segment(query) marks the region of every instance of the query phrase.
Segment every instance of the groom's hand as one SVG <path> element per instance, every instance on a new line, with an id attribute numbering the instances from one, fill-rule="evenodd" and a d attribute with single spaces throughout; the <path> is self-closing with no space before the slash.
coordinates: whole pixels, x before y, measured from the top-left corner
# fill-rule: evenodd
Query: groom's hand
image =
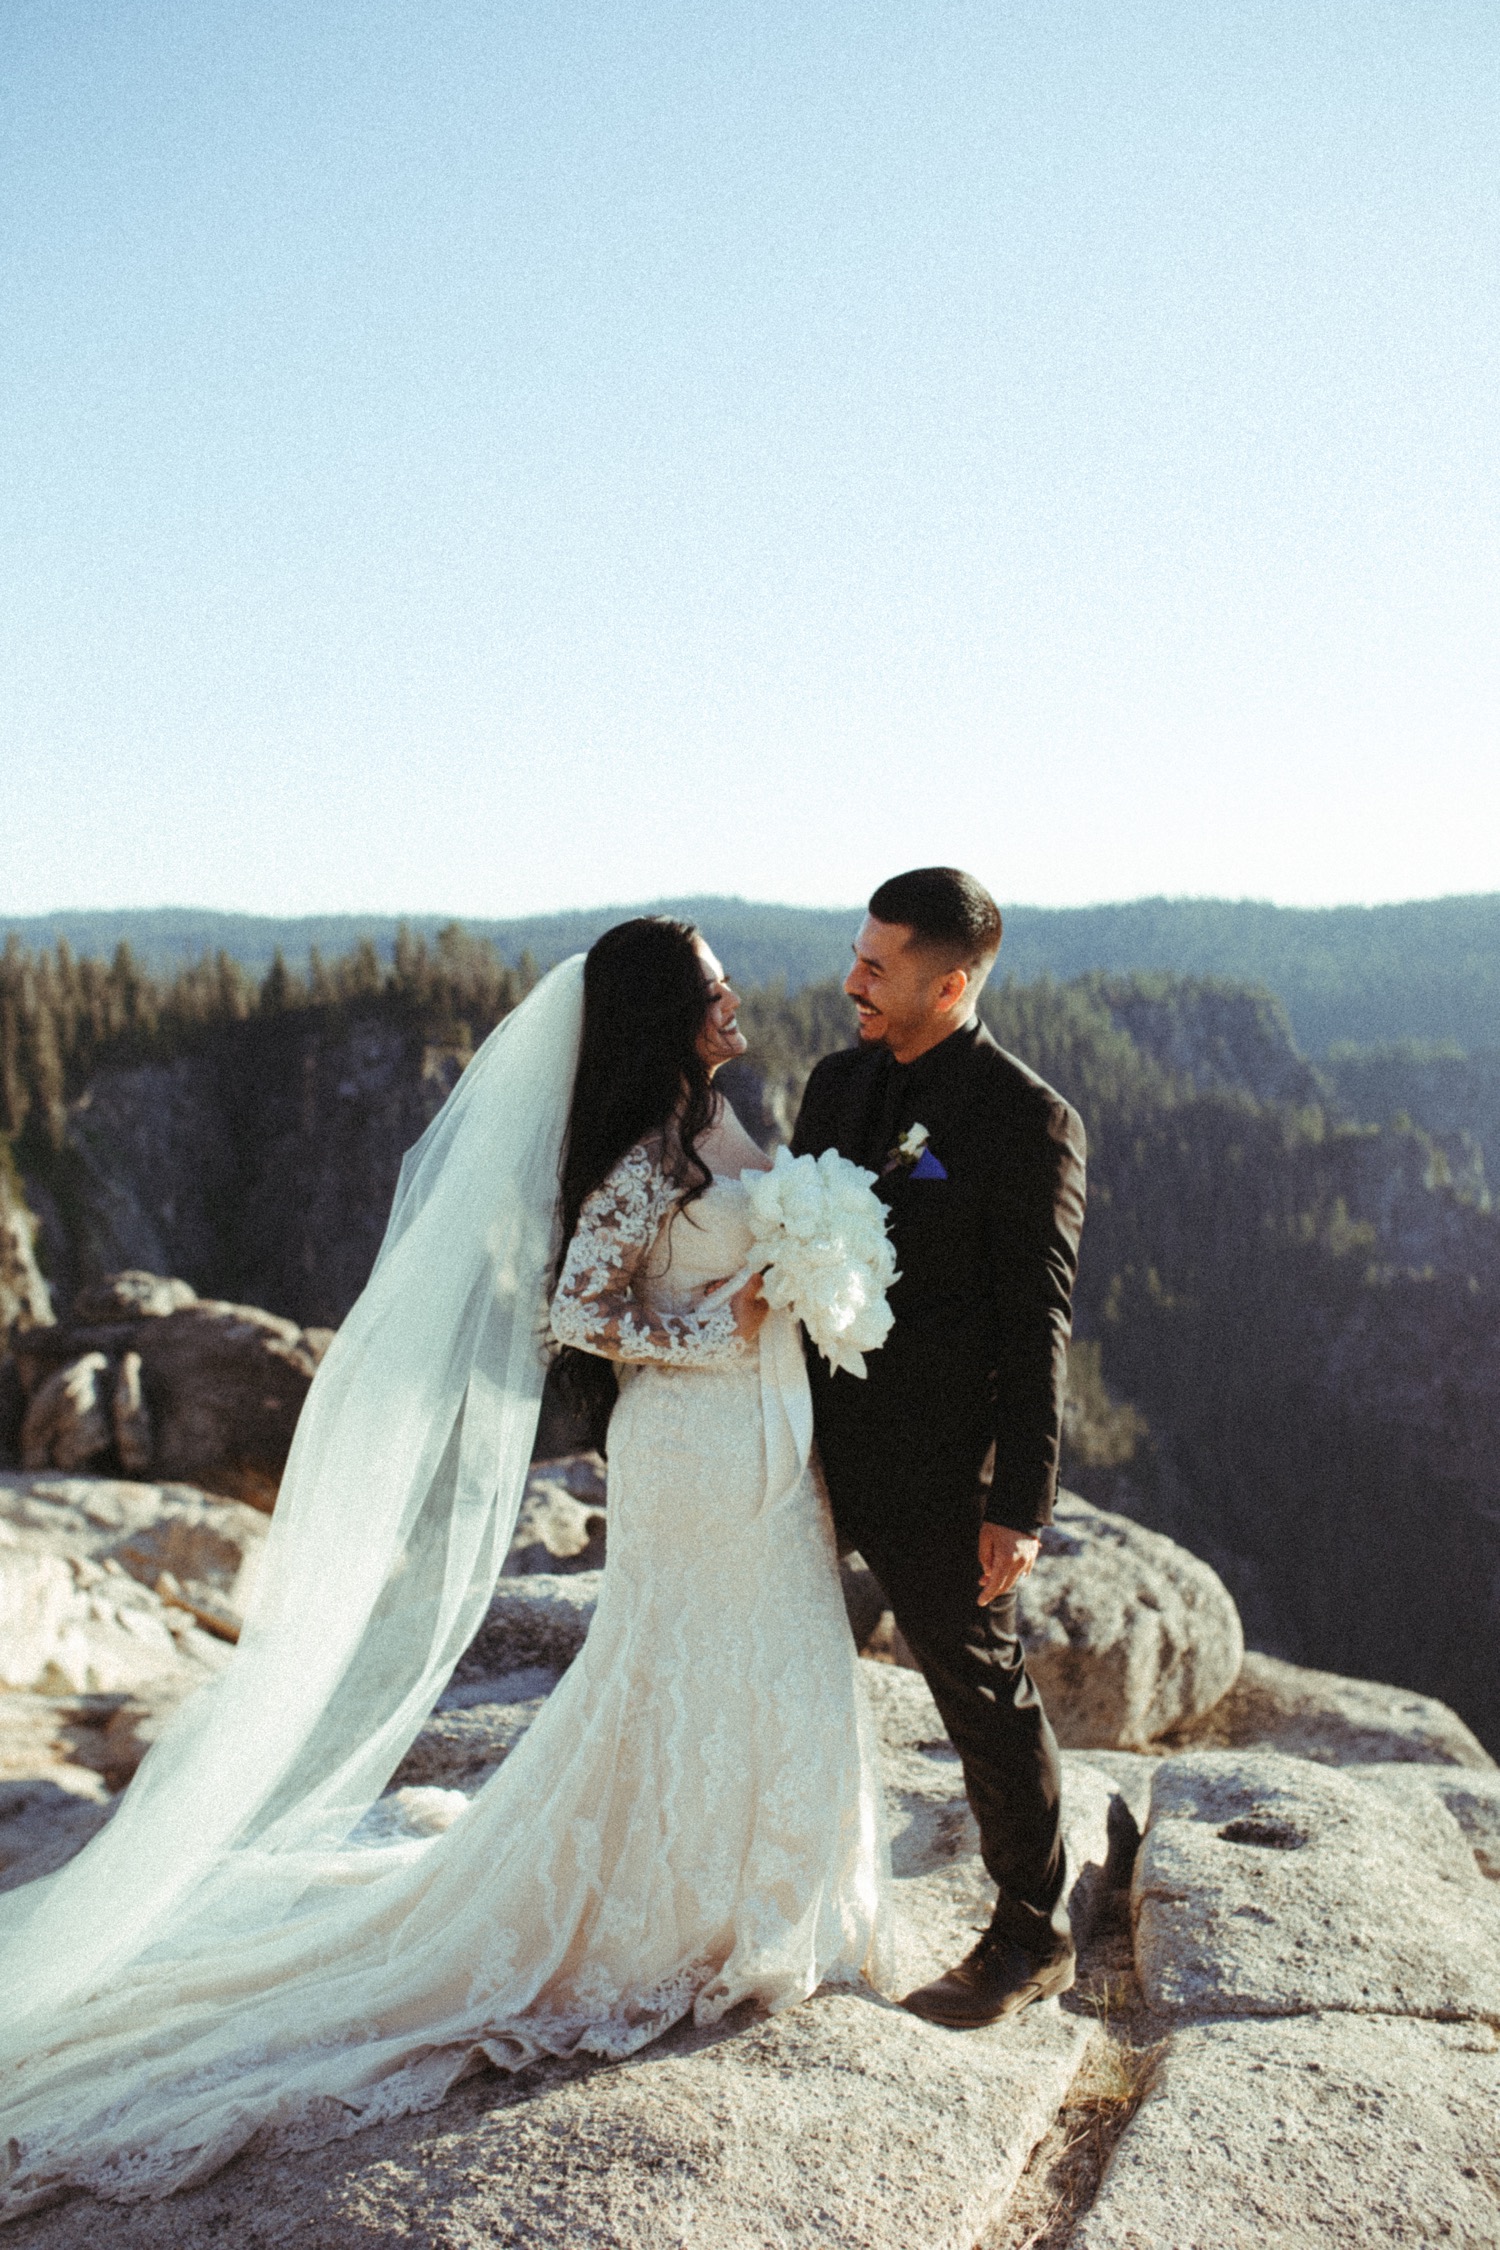
<path id="1" fill-rule="evenodd" d="M 1040 1553 L 1040 1536 L 1016 1531 L 1006 1526 L 986 1522 L 981 1525 L 979 1540 L 979 1565 L 981 1582 L 978 1598 L 980 1606 L 987 1606 L 1010 1592 L 1031 1572 Z"/>

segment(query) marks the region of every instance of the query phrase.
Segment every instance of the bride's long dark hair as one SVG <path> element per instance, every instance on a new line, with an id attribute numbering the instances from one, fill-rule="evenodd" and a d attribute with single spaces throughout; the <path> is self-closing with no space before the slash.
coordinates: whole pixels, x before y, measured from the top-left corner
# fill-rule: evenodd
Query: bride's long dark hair
<path id="1" fill-rule="evenodd" d="M 713 1175 L 698 1153 L 696 1143 L 714 1119 L 717 1106 L 708 1070 L 696 1046 L 708 1009 L 708 987 L 692 924 L 653 914 L 618 924 L 598 939 L 586 957 L 581 1045 L 561 1165 L 559 1272 L 586 1199 L 630 1149 L 647 1137 L 661 1135 L 664 1161 L 684 1206 L 703 1194 Z M 557 1379 L 568 1405 L 583 1416 L 595 1443 L 599 1443 L 617 1392 L 613 1365 L 598 1355 L 567 1348 L 559 1355 Z"/>

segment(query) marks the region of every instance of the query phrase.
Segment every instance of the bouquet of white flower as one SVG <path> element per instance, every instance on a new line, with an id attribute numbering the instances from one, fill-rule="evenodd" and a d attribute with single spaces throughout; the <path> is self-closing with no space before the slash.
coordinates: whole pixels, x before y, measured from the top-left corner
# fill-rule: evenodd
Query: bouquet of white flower
<path id="1" fill-rule="evenodd" d="M 887 1235 L 888 1212 L 873 1192 L 875 1175 L 830 1149 L 820 1157 L 795 1157 L 782 1146 L 770 1171 L 744 1173 L 754 1237 L 749 1264 L 762 1271 L 766 1303 L 793 1312 L 831 1366 L 865 1377 L 864 1352 L 880 1348 L 894 1323 L 886 1292 L 897 1277 L 893 1250 Z"/>

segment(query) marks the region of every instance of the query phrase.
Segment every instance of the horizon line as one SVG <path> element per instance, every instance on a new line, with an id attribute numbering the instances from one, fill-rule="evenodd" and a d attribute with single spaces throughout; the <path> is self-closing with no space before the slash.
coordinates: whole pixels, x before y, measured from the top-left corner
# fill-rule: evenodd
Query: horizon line
<path id="1" fill-rule="evenodd" d="M 247 908 L 164 902 L 152 905 L 62 906 L 26 913 L 0 914 L 0 930 L 19 935 L 19 925 L 71 919 L 164 915 L 265 923 L 392 921 L 440 921 L 448 923 L 507 923 L 589 917 L 605 913 L 637 914 L 675 906 L 734 905 L 798 914 L 856 914 L 865 910 L 859 901 L 818 904 L 752 897 L 742 892 L 679 892 L 642 900 L 612 900 L 589 905 L 554 906 L 502 913 L 409 907 L 319 908 L 274 912 Z M 1476 904 L 1500 900 L 1500 889 L 1442 893 L 1393 899 L 1291 903 L 1249 894 L 1159 892 L 1065 904 L 1041 904 L 1025 901 L 1000 902 L 1005 916 L 1084 914 L 1139 907 L 1208 905 L 1261 908 L 1279 914 L 1381 913 L 1410 907 Z"/>

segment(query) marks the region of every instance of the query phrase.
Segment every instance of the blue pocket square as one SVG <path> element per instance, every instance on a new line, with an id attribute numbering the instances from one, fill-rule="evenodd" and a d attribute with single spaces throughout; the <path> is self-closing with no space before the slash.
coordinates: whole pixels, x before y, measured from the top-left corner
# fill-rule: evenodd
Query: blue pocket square
<path id="1" fill-rule="evenodd" d="M 945 1180 L 949 1177 L 946 1168 L 932 1152 L 930 1147 L 924 1147 L 918 1160 L 912 1169 L 910 1176 L 913 1180 Z"/>

